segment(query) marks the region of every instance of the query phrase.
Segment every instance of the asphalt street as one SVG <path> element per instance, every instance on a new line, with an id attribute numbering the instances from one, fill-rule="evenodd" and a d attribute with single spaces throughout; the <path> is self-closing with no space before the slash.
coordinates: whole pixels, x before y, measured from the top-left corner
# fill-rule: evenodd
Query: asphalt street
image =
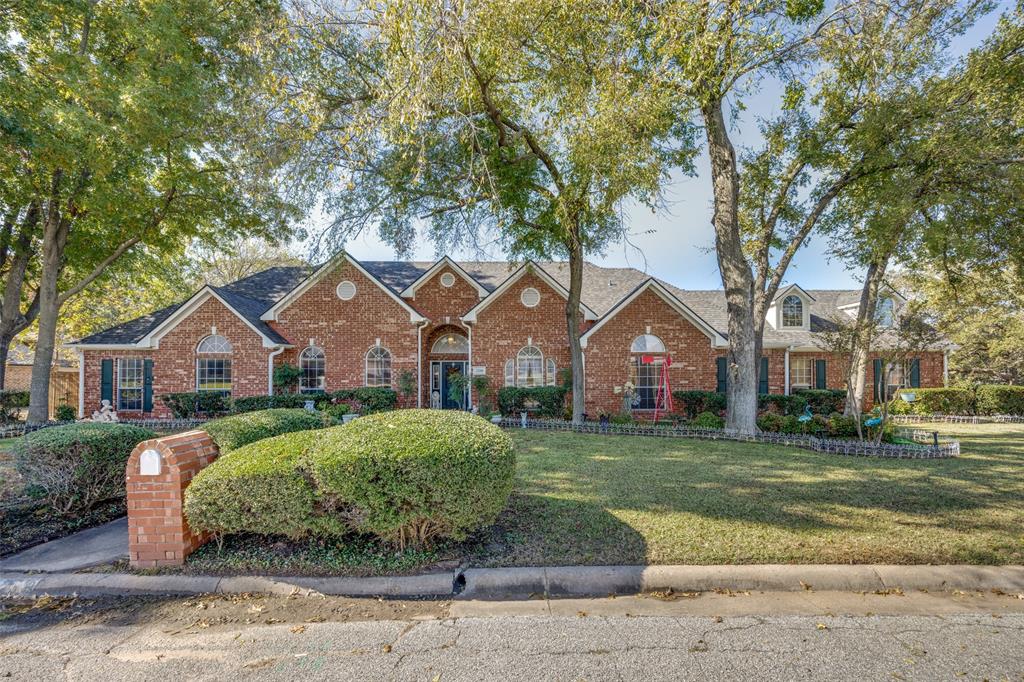
<path id="1" fill-rule="evenodd" d="M 180 600 L 124 599 L 112 603 L 69 600 L 7 605 L 0 623 L 0 678 L 34 680 L 374 680 L 823 680 L 1024 680 L 1024 601 L 1018 595 L 943 595 L 751 594 L 665 595 L 615 599 L 495 603 L 447 602 L 395 602 L 318 597 L 286 598 L 248 597 Z"/>

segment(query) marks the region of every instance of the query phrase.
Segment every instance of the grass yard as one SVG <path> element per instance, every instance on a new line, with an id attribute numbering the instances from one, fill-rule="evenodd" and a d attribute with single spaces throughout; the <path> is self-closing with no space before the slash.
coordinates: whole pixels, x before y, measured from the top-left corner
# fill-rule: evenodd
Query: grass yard
<path id="1" fill-rule="evenodd" d="M 473 551 L 475 565 L 798 563 L 953 563 L 1024 564 L 1024 425 L 935 426 L 962 439 L 962 457 L 950 460 L 891 460 L 818 454 L 791 448 L 723 442 L 513 431 L 518 447 L 518 487 L 491 540 Z"/>

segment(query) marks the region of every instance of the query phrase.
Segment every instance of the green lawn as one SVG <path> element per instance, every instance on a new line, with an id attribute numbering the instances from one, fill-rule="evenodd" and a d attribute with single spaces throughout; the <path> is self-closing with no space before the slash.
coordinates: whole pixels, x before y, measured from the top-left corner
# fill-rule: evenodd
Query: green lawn
<path id="1" fill-rule="evenodd" d="M 491 539 L 474 552 L 476 565 L 795 563 L 1024 563 L 1024 425 L 934 426 L 962 438 L 962 456 L 958 459 L 925 461 L 843 457 L 780 447 L 719 442 L 513 431 L 518 447 L 518 488 Z"/>

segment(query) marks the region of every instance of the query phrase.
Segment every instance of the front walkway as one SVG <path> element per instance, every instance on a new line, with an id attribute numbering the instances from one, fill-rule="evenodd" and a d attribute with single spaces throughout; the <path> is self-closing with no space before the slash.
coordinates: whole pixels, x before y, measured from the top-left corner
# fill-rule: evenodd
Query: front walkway
<path id="1" fill-rule="evenodd" d="M 127 516 L 59 539 L 47 542 L 15 554 L 0 561 L 0 571 L 39 571 L 52 572 L 73 571 L 93 566 L 110 563 L 128 557 L 128 525 Z"/>

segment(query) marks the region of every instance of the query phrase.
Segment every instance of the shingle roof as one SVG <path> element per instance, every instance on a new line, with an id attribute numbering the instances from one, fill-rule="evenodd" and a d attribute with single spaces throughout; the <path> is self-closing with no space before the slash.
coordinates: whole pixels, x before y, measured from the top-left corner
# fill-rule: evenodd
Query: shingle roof
<path id="1" fill-rule="evenodd" d="M 316 270 L 309 267 L 274 267 L 221 287 L 211 287 L 244 318 L 276 343 L 289 343 L 259 317 Z M 587 263 L 584 267 L 582 302 L 599 315 L 603 315 L 650 277 L 634 268 L 609 268 Z M 812 345 L 813 332 L 826 328 L 841 306 L 858 303 L 859 290 L 806 290 L 815 299 L 811 304 L 811 331 L 775 330 L 765 325 L 764 344 Z M 728 319 L 724 292 L 720 290 L 685 290 L 657 280 L 724 337 L 727 337 Z M 177 304 L 81 339 L 80 344 L 130 344 L 138 341 L 184 304 Z M 425 261 L 359 261 L 364 268 L 394 292 L 398 294 L 415 281 L 435 263 Z M 518 264 L 502 261 L 458 261 L 459 265 L 488 291 L 493 291 L 518 268 Z M 569 268 L 566 262 L 541 261 L 536 264 L 567 289 L 569 284 Z"/>

